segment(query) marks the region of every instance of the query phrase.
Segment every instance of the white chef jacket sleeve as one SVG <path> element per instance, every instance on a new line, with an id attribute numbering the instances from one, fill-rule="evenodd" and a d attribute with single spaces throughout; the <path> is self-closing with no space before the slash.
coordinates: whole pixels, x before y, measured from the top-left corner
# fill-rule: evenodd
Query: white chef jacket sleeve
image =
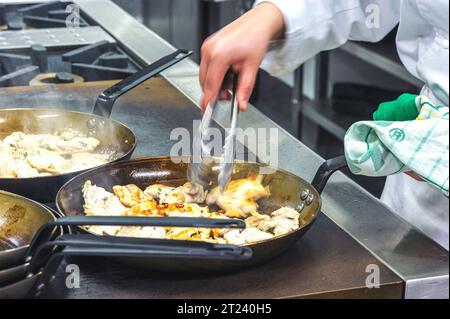
<path id="1" fill-rule="evenodd" d="M 401 1 L 397 0 L 257 0 L 255 5 L 265 2 L 269 2 L 277 6 L 284 16 L 286 28 L 285 39 L 273 43 L 263 62 L 262 67 L 273 75 L 277 76 L 293 70 L 320 52 L 337 48 L 350 40 L 360 41 L 377 42 L 384 38 L 399 22 Z"/>

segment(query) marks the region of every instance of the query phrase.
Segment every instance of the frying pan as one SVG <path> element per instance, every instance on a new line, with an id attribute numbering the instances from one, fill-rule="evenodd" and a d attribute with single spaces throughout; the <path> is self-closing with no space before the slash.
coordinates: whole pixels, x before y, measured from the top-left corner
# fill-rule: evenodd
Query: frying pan
<path id="1" fill-rule="evenodd" d="M 56 219 L 53 213 L 46 207 L 38 203 L 18 195 L 2 191 L 0 191 L 0 271 L 10 267 L 15 267 L 23 263 L 26 252 L 31 241 L 34 235 L 39 229 L 43 225 Z"/>
<path id="2" fill-rule="evenodd" d="M 300 228 L 287 234 L 272 239 L 245 245 L 253 251 L 252 259 L 245 260 L 208 260 L 185 258 L 178 259 L 157 257 L 141 258 L 116 258 L 119 262 L 143 268 L 161 271 L 192 272 L 204 272 L 231 271 L 261 263 L 275 257 L 289 248 L 311 227 L 320 212 L 321 204 L 320 195 L 331 175 L 336 171 L 347 166 L 345 156 L 326 161 L 318 170 L 312 184 L 284 170 L 273 168 L 274 173 L 270 175 L 265 175 L 262 182 L 264 186 L 269 186 L 271 193 L 270 197 L 259 202 L 262 212 L 267 214 L 283 206 L 295 207 L 300 213 Z M 173 186 L 177 186 L 186 182 L 186 174 L 190 157 L 169 157 L 154 157 L 130 160 L 106 165 L 89 171 L 77 176 L 65 184 L 58 192 L 56 202 L 59 212 L 65 216 L 78 216 L 83 215 L 83 205 L 82 186 L 88 179 L 94 184 L 110 191 L 114 185 L 137 184 L 141 189 L 155 183 Z M 258 174 L 263 164 L 247 162 L 237 162 L 232 179 L 245 178 L 250 175 Z M 80 228 L 81 232 L 89 232 L 84 228 Z M 213 176 L 211 180 L 217 180 L 217 176 Z M 213 167 L 213 171 L 217 172 L 217 167 Z"/>
<path id="3" fill-rule="evenodd" d="M 208 259 L 222 259 L 245 260 L 252 257 L 252 252 L 249 248 L 230 245 L 218 245 L 209 243 L 165 240 L 158 239 L 114 237 L 77 234 L 60 234 L 53 240 L 48 241 L 48 233 L 53 233 L 59 226 L 101 225 L 122 226 L 197 227 L 216 228 L 227 228 L 240 229 L 245 228 L 245 224 L 242 220 L 195 218 L 171 218 L 149 217 L 138 218 L 130 217 L 98 217 L 75 216 L 59 218 L 43 225 L 36 231 L 22 261 L 26 263 L 0 271 L 0 298 L 23 298 L 40 291 L 49 283 L 64 257 L 69 256 L 113 256 L 141 258 L 160 256 L 175 258 L 183 257 Z M 6 221 L 15 220 L 8 215 Z M 35 211 L 29 211 L 29 214 L 38 215 Z M 22 226 L 18 231 L 23 232 Z M 10 238 L 15 238 L 13 233 Z"/>
<path id="4" fill-rule="evenodd" d="M 101 93 L 97 99 L 92 114 L 56 109 L 6 109 L 0 110 L 0 140 L 13 133 L 19 131 L 34 134 L 48 133 L 52 134 L 56 131 L 63 131 L 70 128 L 100 140 L 99 152 L 106 151 L 115 153 L 109 162 L 114 162 L 130 158 L 136 146 L 136 136 L 130 129 L 123 124 L 109 118 L 111 114 L 114 103 L 118 97 L 132 89 L 138 85 L 191 55 L 191 51 L 179 50 L 146 67 Z M 0 189 L 24 196 L 37 201 L 45 203 L 54 201 L 57 192 L 63 184 L 81 172 L 81 171 L 64 174 L 30 178 L 0 178 Z"/>

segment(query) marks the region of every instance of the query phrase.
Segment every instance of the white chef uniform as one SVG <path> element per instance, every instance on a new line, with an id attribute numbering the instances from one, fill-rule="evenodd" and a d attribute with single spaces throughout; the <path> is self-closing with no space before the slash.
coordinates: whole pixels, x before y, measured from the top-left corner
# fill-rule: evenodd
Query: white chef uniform
<path id="1" fill-rule="evenodd" d="M 448 106 L 449 102 L 449 0 L 266 0 L 257 0 L 255 6 L 265 1 L 275 4 L 284 15 L 286 24 L 286 39 L 279 45 L 269 51 L 263 63 L 263 68 L 274 75 L 280 75 L 293 70 L 321 51 L 337 48 L 349 40 L 376 42 L 382 39 L 400 22 L 397 38 L 397 48 L 402 61 L 410 72 L 425 83 L 422 93 L 436 104 Z M 417 181 L 404 174 L 389 177 L 381 199 L 403 218 L 421 230 L 448 250 L 449 246 L 449 202 L 442 192 L 426 183 Z"/>

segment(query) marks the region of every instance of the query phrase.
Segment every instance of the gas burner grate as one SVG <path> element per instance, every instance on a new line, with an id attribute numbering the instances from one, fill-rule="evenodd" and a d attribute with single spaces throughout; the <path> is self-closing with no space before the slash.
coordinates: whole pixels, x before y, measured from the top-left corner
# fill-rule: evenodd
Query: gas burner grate
<path id="1" fill-rule="evenodd" d="M 102 80 L 121 79 L 126 77 L 136 72 L 136 69 L 131 67 L 128 57 L 124 54 L 115 50 L 112 44 L 107 41 L 102 41 L 97 43 L 79 48 L 64 54 L 63 53 L 62 60 L 71 63 L 73 73 L 81 76 L 88 81 Z"/>
<path id="2" fill-rule="evenodd" d="M 20 51 L 20 53 L 0 52 L 0 87 L 38 85 L 45 85 L 69 83 L 75 83 L 108 80 L 117 80 L 122 79 L 134 73 L 138 70 L 137 66 L 115 43 L 111 43 L 105 40 L 97 43 L 78 47 L 75 49 L 58 49 L 60 50 L 49 49 L 41 45 L 33 45 L 29 49 Z"/>
<path id="3" fill-rule="evenodd" d="M 28 29 L 55 28 L 67 27 L 67 19 L 71 14 L 70 10 L 66 10 L 67 6 L 73 3 L 70 3 L 57 1 L 57 2 L 44 3 L 32 5 L 8 6 L 0 3 L 0 30 L 7 30 L 14 31 Z M 89 25 L 84 18 L 80 16 L 79 19 L 79 27 L 85 27 Z"/>

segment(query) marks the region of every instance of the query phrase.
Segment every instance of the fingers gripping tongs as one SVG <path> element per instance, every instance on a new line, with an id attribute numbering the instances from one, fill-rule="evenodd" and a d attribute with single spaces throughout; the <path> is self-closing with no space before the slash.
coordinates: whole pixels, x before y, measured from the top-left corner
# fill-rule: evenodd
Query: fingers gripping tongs
<path id="1" fill-rule="evenodd" d="M 212 168 L 214 163 L 212 151 L 213 147 L 208 144 L 211 135 L 210 132 L 213 116 L 218 104 L 217 100 L 213 103 L 209 103 L 200 124 L 197 136 L 194 135 L 193 152 L 193 157 L 188 169 L 188 177 L 189 181 L 206 186 L 210 183 L 213 175 Z M 221 190 L 225 190 L 232 176 L 234 166 L 234 162 L 236 151 L 236 131 L 238 122 L 239 110 L 238 104 L 236 100 L 236 92 L 238 80 L 238 76 L 230 70 L 225 77 L 221 92 L 226 89 L 231 81 L 232 85 L 231 108 L 231 123 L 230 128 L 226 134 L 224 141 L 223 151 L 220 157 L 220 161 L 218 179 L 218 184 Z"/>

